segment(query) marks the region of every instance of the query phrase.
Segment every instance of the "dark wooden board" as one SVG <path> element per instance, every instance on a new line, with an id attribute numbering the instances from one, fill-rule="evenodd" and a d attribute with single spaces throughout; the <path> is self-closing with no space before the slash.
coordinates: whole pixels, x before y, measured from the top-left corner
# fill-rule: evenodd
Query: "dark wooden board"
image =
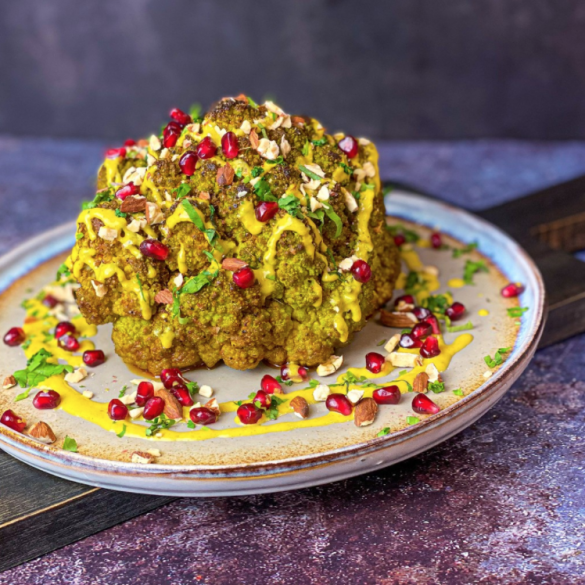
<path id="1" fill-rule="evenodd" d="M 54 550 L 170 502 L 175 498 L 137 495 L 98 489 L 56 478 L 23 464 L 0 451 L 0 474 L 1 482 L 0 505 L 0 571 Z M 486 210 L 477 214 L 502 228 L 518 241 L 532 255 L 543 274 L 548 293 L 549 315 L 541 346 L 549 345 L 585 330 L 585 264 L 574 258 L 572 253 L 585 247 L 585 176 Z"/>

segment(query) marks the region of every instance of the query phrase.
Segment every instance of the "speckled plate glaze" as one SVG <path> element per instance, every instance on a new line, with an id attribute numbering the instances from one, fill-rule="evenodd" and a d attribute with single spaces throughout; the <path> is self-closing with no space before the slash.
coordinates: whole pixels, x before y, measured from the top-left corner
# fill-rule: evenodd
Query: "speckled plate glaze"
<path id="1" fill-rule="evenodd" d="M 441 406 L 441 412 L 409 427 L 407 423 L 412 395 L 406 393 L 398 406 L 381 407 L 374 425 L 360 429 L 350 422 L 233 439 L 220 438 L 201 441 L 170 441 L 119 437 L 61 410 L 43 411 L 42 419 L 51 425 L 58 437 L 74 436 L 79 444 L 79 454 L 60 450 L 62 440 L 49 447 L 0 425 L 0 447 L 18 459 L 54 475 L 82 483 L 131 492 L 185 496 L 226 496 L 281 491 L 328 483 L 391 465 L 428 449 L 471 425 L 496 403 L 527 366 L 537 346 L 544 322 L 545 296 L 542 279 L 533 262 L 519 246 L 497 228 L 457 208 L 408 193 L 395 191 L 386 201 L 390 222 L 415 222 L 422 236 L 431 228 L 442 231 L 446 243 L 457 246 L 477 240 L 481 255 L 475 251 L 467 258 L 488 260 L 489 274 L 476 274 L 475 285 L 457 289 L 455 297 L 467 306 L 473 326 L 474 341 L 454 357 L 444 377 L 450 390 L 431 397 Z M 0 259 L 0 332 L 23 322 L 24 313 L 19 303 L 49 282 L 73 241 L 73 222 L 42 234 Z M 265 366 L 243 373 L 222 366 L 209 370 L 192 371 L 187 377 L 215 388 L 218 401 L 242 400 L 258 388 L 261 375 L 275 371 Z M 108 326 L 101 328 L 94 342 L 107 353 L 108 361 L 83 383 L 103 402 L 117 396 L 118 388 L 136 377 L 114 353 Z M 347 367 L 362 367 L 365 353 L 377 350 L 378 343 L 396 333 L 373 318 L 351 344 L 342 351 Z M 461 275 L 465 258 L 454 260 L 449 252 L 421 249 L 422 262 L 439 267 L 442 283 Z M 530 308 L 517 327 L 505 310 L 512 304 L 499 295 L 500 288 L 510 280 L 524 283 L 522 305 Z M 14 390 L 0 391 L 0 409 L 13 408 L 30 423 L 40 419 L 29 398 L 14 405 Z M 2 378 L 25 365 L 22 350 L 2 347 L 0 373 Z M 503 365 L 486 381 L 484 356 L 503 346 L 514 346 Z M 162 454 L 154 465 L 130 463 L 132 451 L 159 448 Z M 444 337 L 449 344 L 460 334 L 448 333 Z M 462 398 L 451 392 L 457 387 L 466 390 Z M 386 426 L 392 431 L 385 436 L 375 436 Z M 319 414 L 326 413 L 323 403 L 315 406 Z M 479 316 L 480 309 L 489 310 L 489 316 Z M 445 283 L 438 292 L 450 290 Z M 334 383 L 329 377 L 322 382 Z"/>

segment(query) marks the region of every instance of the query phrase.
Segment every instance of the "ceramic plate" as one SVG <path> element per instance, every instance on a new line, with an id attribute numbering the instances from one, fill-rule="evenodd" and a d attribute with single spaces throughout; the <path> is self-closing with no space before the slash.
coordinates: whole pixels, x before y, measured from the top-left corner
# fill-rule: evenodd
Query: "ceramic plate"
<path id="1" fill-rule="evenodd" d="M 183 423 L 153 439 L 142 435 L 118 437 L 122 422 L 106 428 L 67 413 L 65 409 L 37 411 L 29 399 L 13 402 L 20 389 L 16 388 L 0 391 L 0 412 L 11 407 L 30 424 L 41 419 L 52 426 L 58 441 L 48 446 L 0 425 L 0 446 L 8 453 L 30 465 L 66 479 L 116 490 L 180 496 L 218 496 L 261 493 L 301 488 L 339 480 L 396 463 L 440 443 L 473 423 L 498 401 L 526 367 L 535 350 L 542 331 L 545 300 L 542 278 L 531 260 L 519 246 L 497 228 L 457 208 L 406 192 L 395 192 L 386 200 L 389 224 L 403 223 L 407 229 L 413 227 L 426 242 L 432 229 L 439 230 L 450 249 L 477 242 L 477 249 L 454 258 L 451 250 L 436 250 L 424 245 L 416 249 L 424 266 L 438 267 L 440 287 L 434 294 L 449 291 L 468 308 L 464 322 L 471 321 L 473 330 L 444 334 L 446 345 L 457 350 L 443 376 L 446 391 L 428 396 L 442 408 L 438 414 L 427 416 L 414 413 L 411 406 L 414 394 L 407 392 L 396 406 L 381 406 L 373 424 L 359 429 L 351 420 L 338 419 L 324 426 L 315 421 L 328 414 L 323 403 L 311 404 L 310 424 L 288 412 L 263 426 L 265 430 L 288 429 L 292 420 L 298 423 L 292 430 L 231 438 L 220 437 L 223 429 L 235 428 L 235 412 L 225 412 L 213 428 L 190 429 Z M 73 222 L 42 234 L 0 259 L 0 332 L 22 323 L 26 312 L 19 306 L 24 298 L 33 296 L 51 280 L 73 242 L 75 227 Z M 107 362 L 73 388 L 78 392 L 93 391 L 92 402 L 106 403 L 138 377 L 114 354 L 109 327 L 101 327 L 92 341 L 107 353 Z M 243 373 L 223 366 L 190 372 L 186 377 L 214 388 L 218 403 L 232 404 L 258 389 L 262 375 L 279 373 L 265 365 Z M 330 385 L 350 369 L 360 378 L 366 352 L 383 352 L 383 342 L 399 331 L 382 326 L 376 315 L 348 347 L 343 349 L 344 365 L 333 377 L 320 379 L 313 371 L 310 378 Z M 25 366 L 23 349 L 2 347 L 0 374 L 2 378 Z M 528 308 L 521 317 L 510 317 L 507 309 L 518 306 L 518 299 L 503 299 L 499 290 L 510 281 L 523 283 L 525 290 L 520 298 L 521 306 Z M 485 261 L 490 271 L 476 273 L 473 285 L 461 286 L 464 264 L 468 261 Z M 160 454 L 152 464 L 132 463 L 132 452 L 158 449 Z M 504 347 L 511 347 L 502 364 L 490 369 L 483 358 Z M 76 439 L 79 453 L 61 449 L 65 435 Z M 385 383 L 401 375 L 398 368 L 385 377 L 368 382 Z M 303 390 L 307 383 L 284 388 L 287 394 Z M 185 440 L 189 435 L 200 440 Z"/>

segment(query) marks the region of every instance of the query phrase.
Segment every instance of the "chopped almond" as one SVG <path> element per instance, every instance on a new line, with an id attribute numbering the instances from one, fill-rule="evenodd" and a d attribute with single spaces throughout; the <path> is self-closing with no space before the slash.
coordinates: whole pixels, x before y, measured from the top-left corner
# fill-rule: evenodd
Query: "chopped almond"
<path id="1" fill-rule="evenodd" d="M 14 376 L 10 375 L 5 378 L 3 382 L 3 388 L 5 389 L 9 389 L 15 386 L 16 386 L 16 380 Z"/>
<path id="2" fill-rule="evenodd" d="M 235 258 L 225 258 L 222 262 L 221 266 L 225 270 L 229 271 L 234 272 L 238 270 L 247 266 L 247 264 L 245 261 Z"/>
<path id="3" fill-rule="evenodd" d="M 378 410 L 378 406 L 373 398 L 365 398 L 356 405 L 354 419 L 354 423 L 357 427 L 370 426 L 374 421 Z"/>
<path id="4" fill-rule="evenodd" d="M 41 421 L 39 421 L 31 426 L 28 432 L 29 435 L 35 439 L 44 443 L 49 444 L 56 442 L 56 437 L 54 433 L 49 425 Z"/>
<path id="5" fill-rule="evenodd" d="M 417 319 L 413 313 L 389 312 L 381 308 L 380 315 L 381 323 L 385 326 L 395 328 L 407 328 L 411 327 L 417 323 Z"/>
<path id="6" fill-rule="evenodd" d="M 291 400 L 290 405 L 294 412 L 296 416 L 302 419 L 306 419 L 309 414 L 309 406 L 305 398 L 301 396 L 297 396 Z"/>
<path id="7" fill-rule="evenodd" d="M 216 178 L 218 185 L 223 186 L 232 185 L 235 174 L 234 170 L 227 162 L 224 166 L 219 168 L 217 172 L 217 176 Z"/>
<path id="8" fill-rule="evenodd" d="M 162 291 L 157 292 L 154 298 L 154 299 L 156 303 L 165 304 L 173 304 L 173 296 L 171 292 L 167 289 L 160 290 Z"/>

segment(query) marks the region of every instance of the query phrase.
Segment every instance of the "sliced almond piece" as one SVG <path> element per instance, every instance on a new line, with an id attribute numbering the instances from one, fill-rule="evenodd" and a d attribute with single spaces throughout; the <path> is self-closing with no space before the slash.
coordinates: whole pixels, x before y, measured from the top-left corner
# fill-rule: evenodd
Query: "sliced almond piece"
<path id="1" fill-rule="evenodd" d="M 137 451 L 132 453 L 131 459 L 132 463 L 143 464 L 150 464 L 155 461 L 155 457 L 151 454 L 147 452 Z"/>
<path id="2" fill-rule="evenodd" d="M 173 304 L 173 296 L 171 292 L 167 289 L 160 290 L 162 291 L 157 292 L 154 298 L 154 299 L 156 303 L 165 304 Z"/>
<path id="3" fill-rule="evenodd" d="M 149 225 L 158 224 L 163 222 L 165 218 L 163 213 L 160 207 L 156 203 L 148 202 L 147 201 L 145 210 L 146 216 L 146 220 Z"/>
<path id="4" fill-rule="evenodd" d="M 219 186 L 223 186 L 232 185 L 235 174 L 234 171 L 230 164 L 226 164 L 218 169 L 216 177 L 216 180 Z"/>
<path id="5" fill-rule="evenodd" d="M 108 228 L 104 226 L 99 227 L 98 236 L 107 241 L 112 242 L 116 240 L 118 236 L 118 229 Z"/>
<path id="6" fill-rule="evenodd" d="M 165 406 L 163 411 L 165 415 L 169 418 L 175 420 L 183 418 L 183 412 L 182 407 L 177 398 L 166 389 L 163 388 L 155 390 L 154 394 L 164 400 Z"/>
<path id="7" fill-rule="evenodd" d="M 430 363 L 426 366 L 425 371 L 428 374 L 429 382 L 441 382 L 442 378 L 440 373 L 434 363 Z"/>
<path id="8" fill-rule="evenodd" d="M 89 399 L 91 399 L 94 397 L 94 393 L 88 390 L 84 390 L 82 394 L 83 396 Z"/>
<path id="9" fill-rule="evenodd" d="M 301 396 L 297 396 L 291 400 L 290 405 L 294 412 L 296 416 L 302 419 L 308 418 L 309 412 L 309 407 L 308 403 L 305 398 Z"/>
<path id="10" fill-rule="evenodd" d="M 415 378 L 413 384 L 413 391 L 416 393 L 427 393 L 428 387 L 429 377 L 426 372 L 420 372 Z"/>
<path id="11" fill-rule="evenodd" d="M 391 312 L 381 309 L 380 314 L 380 319 L 382 324 L 388 327 L 397 328 L 410 328 L 418 321 L 414 314 L 409 312 Z"/>
<path id="12" fill-rule="evenodd" d="M 134 403 L 136 398 L 137 392 L 133 392 L 133 393 L 127 395 L 123 395 L 119 400 L 125 405 L 129 405 Z"/>
<path id="13" fill-rule="evenodd" d="M 87 377 L 87 370 L 82 366 L 73 371 L 66 374 L 64 378 L 66 382 L 76 384 L 83 380 Z"/>
<path id="14" fill-rule="evenodd" d="M 373 398 L 365 398 L 356 405 L 355 410 L 354 422 L 357 427 L 362 427 L 371 425 L 374 422 L 378 409 L 377 405 Z"/>
<path id="15" fill-rule="evenodd" d="M 324 402 L 331 393 L 329 386 L 322 384 L 318 384 L 315 388 L 313 392 L 313 396 L 316 401 L 320 402 Z"/>
<path id="16" fill-rule="evenodd" d="M 218 402 L 214 397 L 213 399 L 209 400 L 204 406 L 204 407 L 209 409 L 213 412 L 214 412 L 218 417 L 221 413 Z"/>
<path id="17" fill-rule="evenodd" d="M 364 394 L 364 391 L 360 390 L 351 390 L 351 391 L 347 393 L 347 397 L 350 402 L 355 405 L 355 404 L 359 403 L 362 398 Z"/>
<path id="18" fill-rule="evenodd" d="M 144 407 L 136 407 L 138 408 L 130 409 L 128 413 L 131 419 L 135 419 L 141 416 L 143 416 L 142 415 L 144 411 Z"/>
<path id="19" fill-rule="evenodd" d="M 5 378 L 3 382 L 3 389 L 9 389 L 15 386 L 16 386 L 16 380 L 14 376 L 10 375 Z"/>
<path id="20" fill-rule="evenodd" d="M 392 366 L 397 367 L 403 368 L 405 367 L 412 368 L 416 366 L 421 366 L 423 362 L 421 356 L 415 354 L 407 353 L 392 352 L 386 357 L 386 361 L 390 362 Z"/>
<path id="21" fill-rule="evenodd" d="M 211 398 L 214 392 L 212 388 L 210 386 L 206 385 L 202 385 L 198 390 L 198 394 L 207 398 Z"/>
<path id="22" fill-rule="evenodd" d="M 39 421 L 31 426 L 28 432 L 29 435 L 35 439 L 44 443 L 49 444 L 56 442 L 56 437 L 54 433 L 49 425 L 41 421 Z"/>
<path id="23" fill-rule="evenodd" d="M 245 261 L 235 258 L 225 258 L 222 262 L 221 266 L 225 270 L 234 272 L 238 270 L 247 266 L 247 264 Z"/>
<path id="24" fill-rule="evenodd" d="M 385 345 L 384 348 L 386 352 L 390 353 L 394 351 L 398 346 L 400 341 L 401 335 L 399 334 L 394 334 L 388 341 Z"/>
<path id="25" fill-rule="evenodd" d="M 256 150 L 258 148 L 259 144 L 259 139 L 255 129 L 252 129 L 249 134 L 249 138 L 252 148 Z"/>
<path id="26" fill-rule="evenodd" d="M 340 368 L 343 363 L 343 356 L 333 356 L 324 364 L 320 364 L 317 368 L 317 375 L 325 377 L 333 374 Z"/>
<path id="27" fill-rule="evenodd" d="M 131 196 L 125 198 L 122 202 L 120 206 L 120 210 L 125 213 L 133 213 L 138 212 L 145 211 L 146 207 L 146 201 L 145 197 L 139 196 Z"/>

